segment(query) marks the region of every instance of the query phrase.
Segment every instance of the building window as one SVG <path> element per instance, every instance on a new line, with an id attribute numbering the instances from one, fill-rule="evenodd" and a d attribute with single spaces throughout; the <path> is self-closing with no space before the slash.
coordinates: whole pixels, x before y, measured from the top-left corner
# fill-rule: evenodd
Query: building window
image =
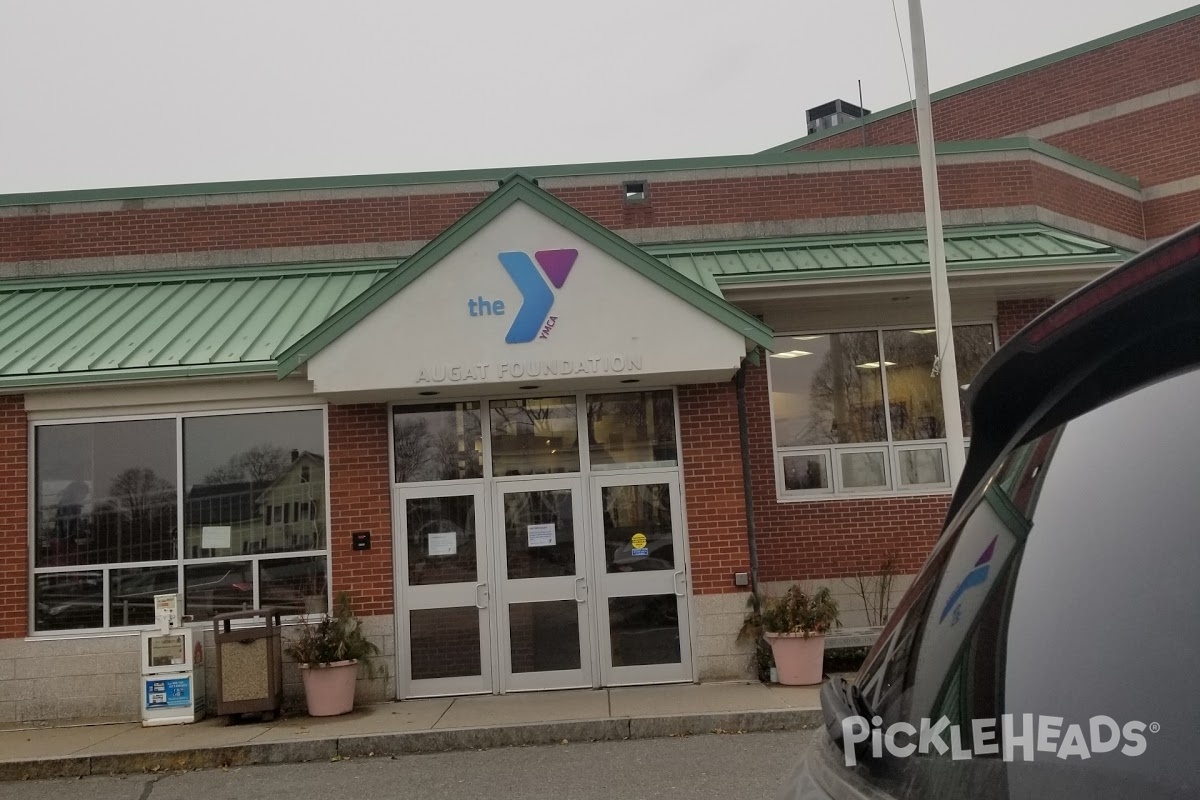
<path id="1" fill-rule="evenodd" d="M 910 328 L 799 335 L 778 337 L 768 363 L 779 493 L 783 497 L 804 498 L 927 491 L 948 488 L 945 430 L 939 379 L 930 372 L 937 353 L 933 328 Z M 960 382 L 964 390 L 996 347 L 992 324 L 955 326 L 954 337 Z M 970 435 L 969 421 L 964 417 L 964 434 Z"/>
<path id="2" fill-rule="evenodd" d="M 489 404 L 491 429 L 492 473 L 494 477 L 578 472 L 580 468 L 577 405 L 575 396 L 562 397 L 519 399 L 494 401 Z"/>
<path id="3" fill-rule="evenodd" d="M 479 401 L 454 403 L 401 406 L 393 408 L 393 429 L 395 482 L 400 483 L 479 478 L 483 476 L 481 411 Z"/>
<path id="4" fill-rule="evenodd" d="M 659 467 L 675 467 L 678 462 L 676 441 L 673 393 L 669 390 L 587 395 L 586 406 L 591 470 Z"/>
<path id="5" fill-rule="evenodd" d="M 322 410 L 292 411 L 36 425 L 34 435 L 35 540 L 33 578 L 34 632 L 119 628 L 153 624 L 155 594 L 183 592 L 184 613 L 202 621 L 217 613 L 270 605 L 297 614 L 326 608 L 328 552 L 325 529 L 324 426 Z M 287 514 L 289 506 L 308 513 Z"/>

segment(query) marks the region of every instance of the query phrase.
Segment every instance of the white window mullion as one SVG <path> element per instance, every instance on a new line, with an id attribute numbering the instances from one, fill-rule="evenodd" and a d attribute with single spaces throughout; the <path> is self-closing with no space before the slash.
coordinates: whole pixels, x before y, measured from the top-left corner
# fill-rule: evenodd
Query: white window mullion
<path id="1" fill-rule="evenodd" d="M 894 464 L 893 434 L 890 410 L 890 398 L 888 388 L 888 378 L 887 357 L 884 348 L 883 329 L 877 331 L 878 341 L 881 384 L 886 441 L 886 449 L 885 468 L 889 470 L 891 474 L 887 476 L 889 485 L 894 488 L 899 484 Z"/>
<path id="2" fill-rule="evenodd" d="M 106 567 L 101 570 L 102 582 L 102 624 L 103 628 L 107 629 L 111 627 L 110 618 L 110 611 L 111 607 L 110 600 L 110 567 Z"/>
<path id="3" fill-rule="evenodd" d="M 260 569 L 261 559 L 257 557 L 253 557 L 250 564 L 252 575 L 252 608 L 261 608 L 260 595 Z"/>
<path id="4" fill-rule="evenodd" d="M 186 604 L 184 563 L 185 559 L 185 527 L 184 454 L 183 427 L 183 415 L 176 415 L 176 451 L 177 457 L 176 474 L 177 496 L 177 593 L 180 597 L 179 612 L 181 622 L 187 611 Z"/>

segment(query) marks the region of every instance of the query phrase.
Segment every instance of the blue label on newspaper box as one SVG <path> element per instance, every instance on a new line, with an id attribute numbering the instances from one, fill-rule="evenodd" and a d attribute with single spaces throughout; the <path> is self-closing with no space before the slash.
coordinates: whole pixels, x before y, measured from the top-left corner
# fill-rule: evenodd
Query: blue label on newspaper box
<path id="1" fill-rule="evenodd" d="M 191 703 L 191 678 L 174 678 L 176 679 L 145 680 L 146 709 L 188 707 Z"/>

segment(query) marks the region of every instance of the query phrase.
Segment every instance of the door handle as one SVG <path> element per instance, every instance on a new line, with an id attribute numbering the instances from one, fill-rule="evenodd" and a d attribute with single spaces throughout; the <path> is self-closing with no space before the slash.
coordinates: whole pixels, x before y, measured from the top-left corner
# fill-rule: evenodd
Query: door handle
<path id="1" fill-rule="evenodd" d="M 679 597 L 684 597 L 686 593 L 686 579 L 684 569 L 679 569 L 674 574 L 674 594 Z"/>
<path id="2" fill-rule="evenodd" d="M 475 606 L 479 609 L 485 609 L 488 605 L 489 599 L 488 585 L 485 583 L 480 583 L 476 585 L 476 597 Z"/>
<path id="3" fill-rule="evenodd" d="M 577 603 L 582 603 L 587 601 L 587 592 L 586 577 L 580 576 L 575 578 L 575 599 Z M 580 591 L 581 587 L 583 591 L 581 598 Z"/>

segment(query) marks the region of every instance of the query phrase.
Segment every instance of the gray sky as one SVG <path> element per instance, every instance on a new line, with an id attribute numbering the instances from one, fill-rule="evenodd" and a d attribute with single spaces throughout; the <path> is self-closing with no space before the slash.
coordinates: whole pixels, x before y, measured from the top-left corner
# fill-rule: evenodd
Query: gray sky
<path id="1" fill-rule="evenodd" d="M 0 194 L 74 188 L 586 162 L 755 152 L 804 134 L 804 109 L 837 97 L 857 102 L 857 79 L 863 79 L 865 106 L 878 110 L 908 99 L 891 1 L 654 0 L 455 2 L 309 2 L 305 0 L 220 2 L 0 1 Z M 1188 7 L 1183 0 L 1009 0 L 984 4 L 973 0 L 924 0 L 932 86 L 939 89 Z M 907 44 L 907 0 L 896 0 Z"/>

